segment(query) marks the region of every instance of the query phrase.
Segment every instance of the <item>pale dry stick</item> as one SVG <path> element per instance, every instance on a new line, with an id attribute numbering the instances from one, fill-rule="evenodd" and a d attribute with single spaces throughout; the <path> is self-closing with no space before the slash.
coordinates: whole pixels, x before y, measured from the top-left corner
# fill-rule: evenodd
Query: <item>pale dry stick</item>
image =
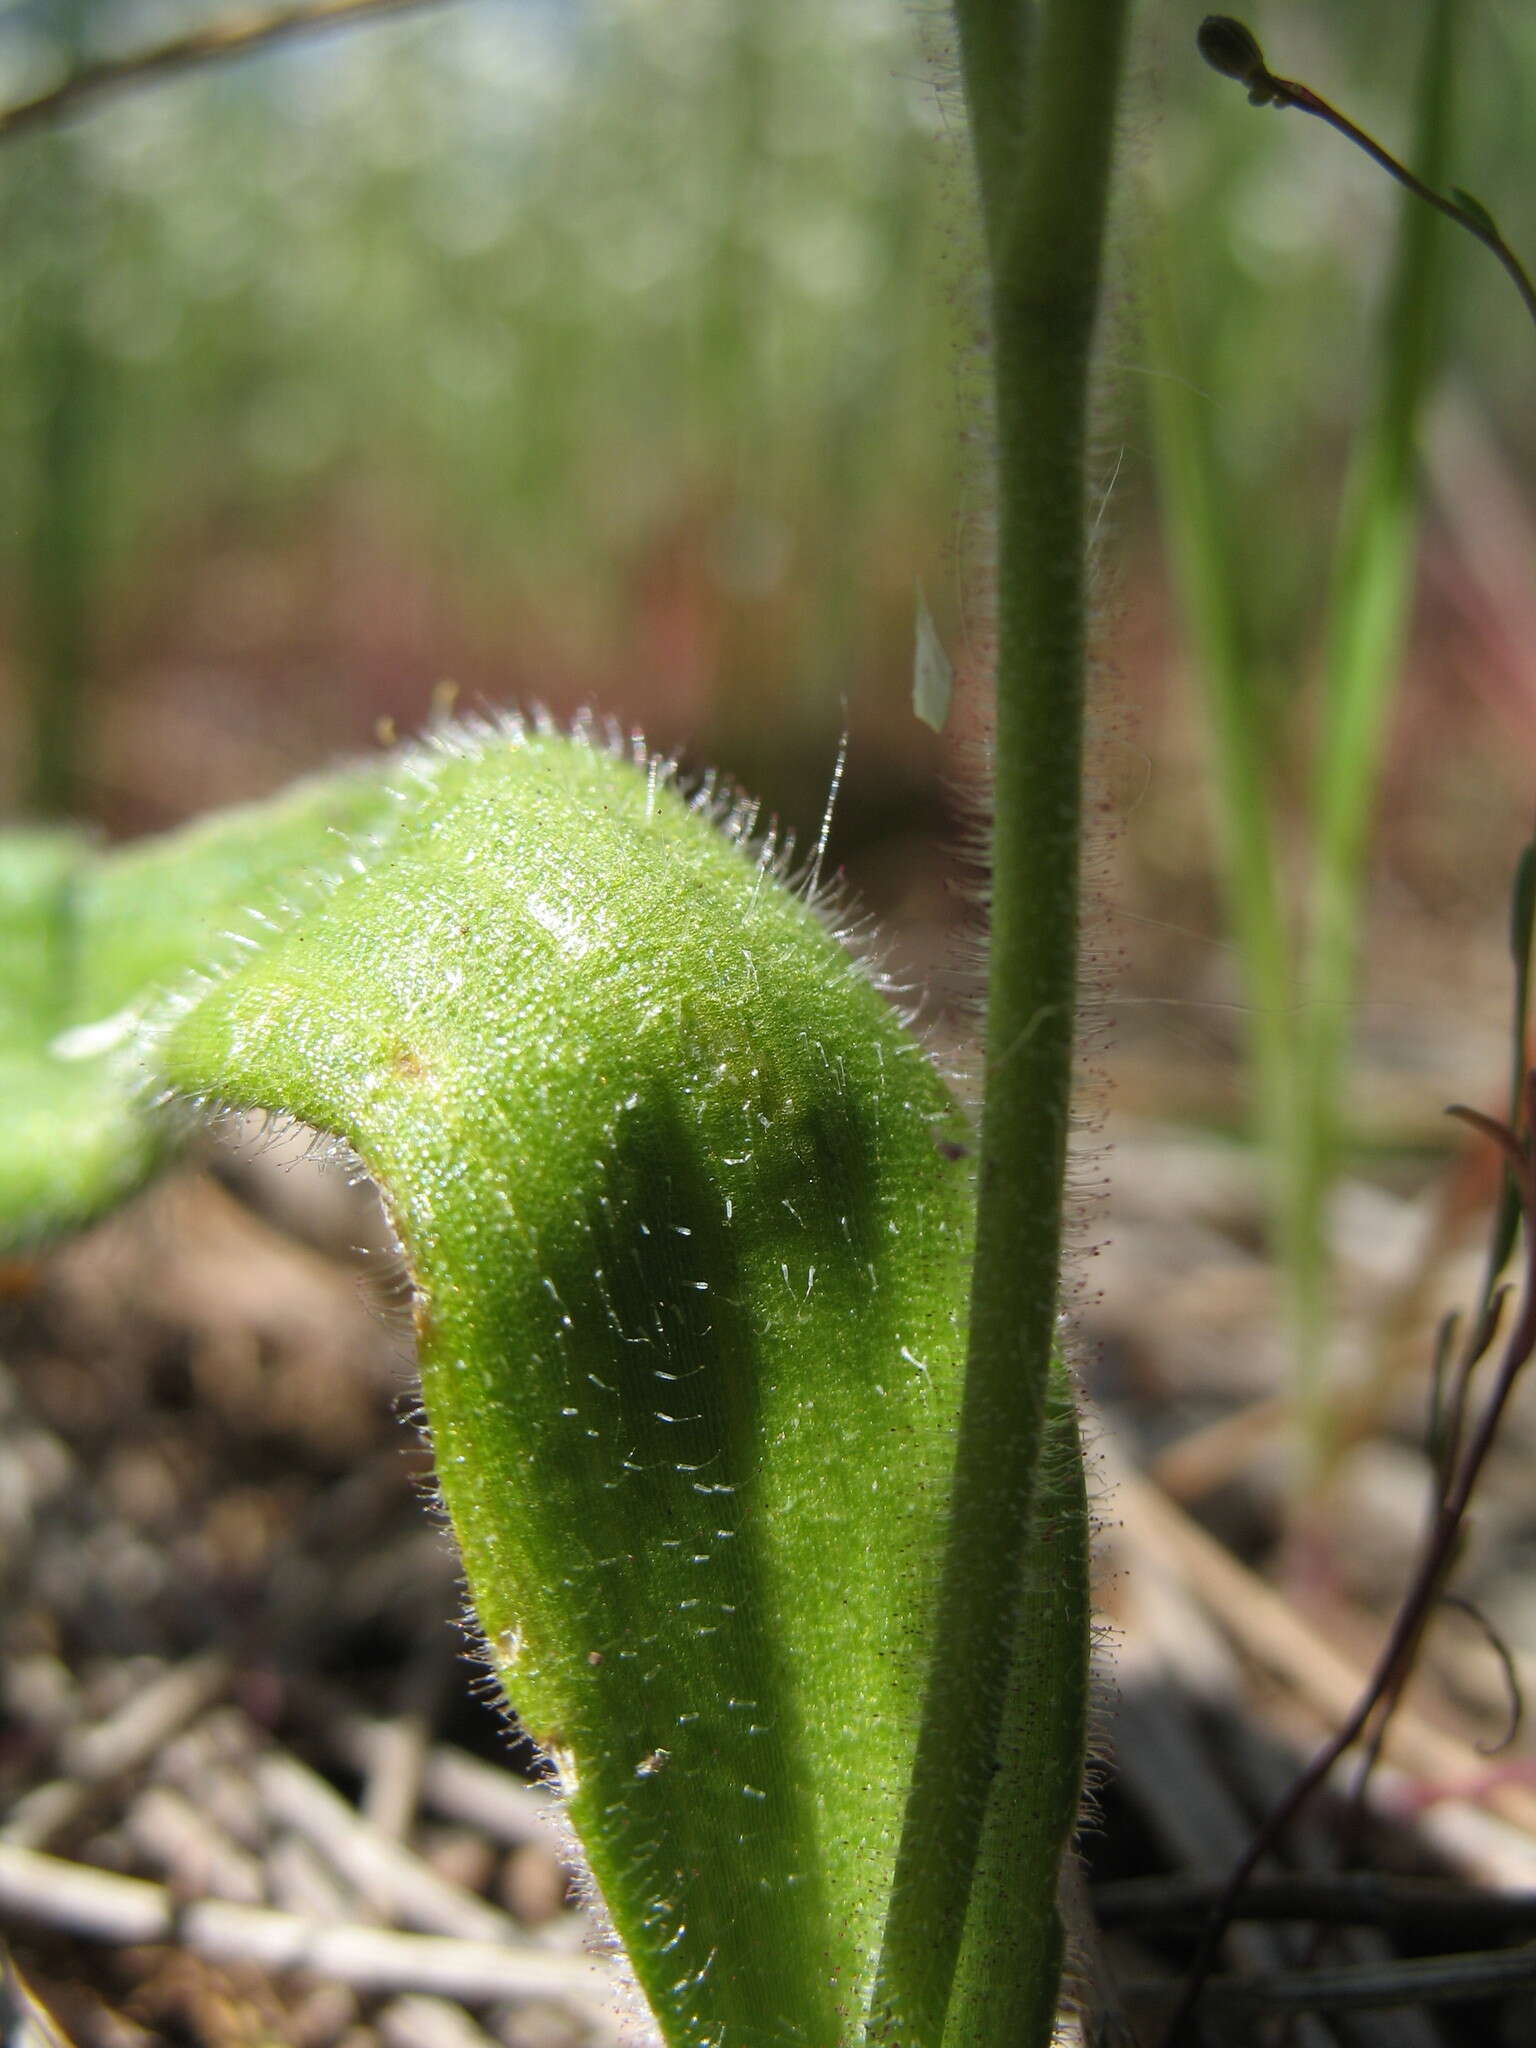
<path id="1" fill-rule="evenodd" d="M 1292 1403 L 1280 1397 L 1263 1397 L 1209 1424 L 1193 1429 L 1159 1452 L 1149 1465 L 1150 1474 L 1164 1493 L 1179 1501 L 1195 1500 L 1226 1483 L 1274 1445 L 1293 1416 Z"/>
<path id="2" fill-rule="evenodd" d="M 494 2048 L 490 2037 L 470 2019 L 459 2004 L 419 1994 L 407 1994 L 392 2001 L 378 2016 L 374 2026 L 385 2048 Z"/>
<path id="3" fill-rule="evenodd" d="M 519 1779 L 510 1769 L 493 1766 L 454 1746 L 440 1742 L 430 1745 L 423 1760 L 422 1803 L 441 1819 L 463 1823 L 509 1848 L 532 1844 L 548 1846 L 555 1840 L 550 1828 L 559 1820 L 559 1805 L 548 1791 Z M 383 1724 L 351 1711 L 337 1711 L 324 1730 L 339 1760 L 364 1773 L 371 1768 Z"/>
<path id="4" fill-rule="evenodd" d="M 402 15 L 445 4 L 445 0 L 305 0 L 303 4 L 279 11 L 255 10 L 230 15 L 188 35 L 124 57 L 97 60 L 72 69 L 54 85 L 24 100 L 0 107 L 0 142 L 45 127 L 113 92 L 254 51 L 290 37 L 340 27 L 358 21 Z"/>
<path id="5" fill-rule="evenodd" d="M 1410 1816 L 1415 1834 L 1430 1853 L 1471 1882 L 1495 1891 L 1536 1887 L 1536 1843 L 1527 1832 L 1459 1796 L 1443 1798 L 1424 1808 L 1419 1784 L 1389 1765 L 1377 1764 L 1367 1795 L 1373 1810 L 1398 1827 Z M 1353 1766 L 1347 1762 L 1337 1768 L 1329 1787 L 1343 1800 L 1355 1792 Z"/>
<path id="6" fill-rule="evenodd" d="M 452 1639 L 439 1627 L 418 1651 L 404 1675 L 397 1712 L 379 1723 L 367 1762 L 359 1805 L 363 1818 L 386 1835 L 401 1841 L 408 1839 L 420 1803 L 427 1752 L 448 1675 L 454 1664 Z"/>
<path id="7" fill-rule="evenodd" d="M 537 1999 L 565 2000 L 599 2023 L 608 2015 L 614 1987 L 597 1959 L 563 1955 L 522 1942 L 515 1946 L 339 1923 L 326 1925 L 265 1908 L 208 1900 L 181 1906 L 167 1887 L 0 1843 L 0 1916 L 8 1922 L 122 1946 L 174 1943 L 211 1961 L 255 1963 L 267 1969 L 338 1981 L 374 1994 L 420 1990 L 469 2003 Z M 618 2039 L 617 2022 L 611 2023 L 608 2039 Z"/>
<path id="8" fill-rule="evenodd" d="M 238 1709 L 216 1709 L 166 1746 L 154 1760 L 154 1779 L 182 1793 L 223 1832 L 244 1849 L 259 1856 L 270 1840 L 267 1819 L 248 1774 L 253 1755 L 250 1740 L 257 1732 Z"/>
<path id="9" fill-rule="evenodd" d="M 1122 1482 L 1119 1504 L 1132 1539 L 1180 1562 L 1200 1600 L 1250 1656 L 1285 1682 L 1327 1721 L 1336 1724 L 1355 1708 L 1366 1682 L 1366 1673 L 1303 1620 L 1292 1607 L 1147 1482 L 1129 1477 Z M 1384 1754 L 1410 1777 L 1436 1786 L 1479 1785 L 1478 1802 L 1520 1829 L 1536 1836 L 1536 1791 L 1511 1781 L 1486 1785 L 1487 1762 L 1472 1746 L 1440 1731 L 1410 1710 L 1400 1710 L 1388 1732 Z"/>
<path id="10" fill-rule="evenodd" d="M 405 1846 L 371 1825 L 321 1778 L 289 1755 L 273 1753 L 258 1759 L 253 1774 L 257 1789 L 272 1818 L 304 1837 L 373 1906 L 417 1928 L 466 1939 L 518 1942 L 525 1938 L 511 1916 L 437 1874 Z"/>
<path id="11" fill-rule="evenodd" d="M 1471 1884 L 1496 1892 L 1536 1889 L 1536 1835 L 1474 1802 L 1487 1796 L 1490 1775 L 1487 1760 L 1482 1758 L 1482 1780 L 1459 1776 L 1447 1790 L 1436 1780 L 1427 1796 L 1424 1776 L 1378 1760 L 1365 1793 L 1368 1810 L 1394 1832 L 1410 1831 L 1430 1855 Z M 1266 1701 L 1265 1716 L 1275 1736 L 1296 1754 L 1309 1755 L 1338 1718 L 1326 1716 L 1294 1690 L 1287 1690 Z M 1346 1807 L 1357 1795 L 1358 1760 L 1346 1754 L 1327 1775 L 1326 1790 L 1337 1807 Z"/>
<path id="12" fill-rule="evenodd" d="M 267 1897 L 260 1860 L 236 1843 L 206 1812 L 170 1785 L 151 1784 L 130 1803 L 122 1825 L 127 1838 L 149 1865 L 168 1876 L 183 1896 L 211 1896 L 256 1905 Z"/>
<path id="13" fill-rule="evenodd" d="M 270 1840 L 264 1857 L 267 1903 L 302 1920 L 331 1923 L 384 1924 L 388 1917 L 373 1907 L 324 1860 L 310 1842 L 292 1831 L 282 1830 Z"/>
<path id="14" fill-rule="evenodd" d="M 61 1746 L 61 1759 L 67 1773 L 98 1781 L 143 1767 L 177 1731 L 209 1708 L 226 1691 L 232 1666 L 226 1653 L 211 1650 L 170 1668 L 104 1720 L 71 1732 Z"/>
<path id="15" fill-rule="evenodd" d="M 7 1817 L 0 1825 L 0 1842 L 26 1847 L 39 1847 L 63 1833 L 87 1810 L 98 1789 L 79 1780 L 51 1779 L 33 1787 L 14 1801 Z"/>
<path id="16" fill-rule="evenodd" d="M 4 1944 L 0 1942 L 0 2039 L 7 2048 L 73 2048 L 70 2043 L 20 1973 Z"/>
<path id="17" fill-rule="evenodd" d="M 171 1668 L 109 1717 L 70 1732 L 60 1745 L 60 1759 L 67 1776 L 40 1784 L 16 1803 L 0 1830 L 0 1841 L 37 1849 L 87 1811 L 100 1786 L 143 1770 L 178 1730 L 207 1709 L 227 1688 L 231 1666 L 223 1652 L 209 1652 Z"/>
<path id="18" fill-rule="evenodd" d="M 420 1802 L 427 1747 L 432 1725 L 425 1713 L 408 1711 L 382 1723 L 359 1800 L 362 1817 L 382 1834 L 396 1841 L 404 1841 L 411 1831 Z"/>

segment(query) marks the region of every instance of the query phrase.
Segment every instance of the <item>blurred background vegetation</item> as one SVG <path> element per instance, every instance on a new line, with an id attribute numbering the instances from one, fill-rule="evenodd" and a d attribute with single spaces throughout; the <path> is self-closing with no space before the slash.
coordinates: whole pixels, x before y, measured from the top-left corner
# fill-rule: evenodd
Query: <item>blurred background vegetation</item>
<path id="1" fill-rule="evenodd" d="M 85 683 L 68 770 L 45 768 L 43 796 L 133 831 L 277 781 L 341 748 L 369 746 L 381 716 L 414 729 L 440 680 L 458 684 L 463 704 L 539 697 L 559 713 L 586 701 L 771 784 L 808 748 L 824 781 L 841 719 L 902 722 L 916 577 L 942 577 L 955 512 L 954 315 L 934 277 L 936 101 L 902 9 L 883 0 L 793 0 L 762 10 L 702 0 L 466 0 L 416 16 L 318 36 L 100 104 L 57 135 L 19 140 L 0 160 L 6 278 L 0 286 L 0 470 L 12 511 L 0 542 L 11 795 L 28 794 L 27 673 Z M 15 98 L 80 52 L 131 51 L 236 9 L 213 0 L 23 0 L 0 11 L 0 97 Z"/>
<path id="2" fill-rule="evenodd" d="M 737 777 L 813 838 L 841 728 L 853 746 L 832 852 L 923 972 L 957 918 L 949 857 L 971 713 L 938 739 L 911 715 L 915 589 L 922 585 L 963 680 L 985 663 L 974 268 L 942 10 L 883 0 L 460 0 L 404 18 L 322 34 L 117 96 L 0 152 L 0 794 L 10 809 L 69 809 L 115 836 L 160 827 L 421 723 L 442 682 L 467 706 L 539 699 L 561 714 L 588 702 Z M 1244 1121 L 1242 982 L 1225 927 L 1199 703 L 1166 571 L 1149 395 L 1159 377 L 1187 377 L 1207 425 L 1247 687 L 1262 706 L 1282 894 L 1298 859 L 1335 519 L 1351 434 L 1367 408 L 1398 194 L 1344 143 L 1298 116 L 1255 111 L 1196 60 L 1197 5 L 1161 0 L 1142 7 L 1103 417 L 1104 663 L 1099 753 L 1115 885 L 1094 927 L 1124 1106 L 1234 1130 Z M 1503 900 L 1536 769 L 1532 346 L 1515 297 L 1481 251 L 1447 237 L 1442 374 L 1427 416 L 1420 571 L 1370 866 L 1349 1142 L 1422 1165 L 1450 1142 L 1434 1121 L 1448 1093 L 1481 1099 L 1504 1069 Z M 1516 0 L 1467 0 L 1460 10 L 1453 178 L 1487 201 L 1516 248 L 1536 252 L 1536 16 Z M 1428 2 L 1269 0 L 1251 17 L 1273 61 L 1406 150 Z M 0 6 L 0 101 L 41 89 L 75 58 L 142 49 L 236 10 L 232 0 L 5 0 Z M 1176 315 L 1178 371 L 1141 328 L 1153 265 Z"/>

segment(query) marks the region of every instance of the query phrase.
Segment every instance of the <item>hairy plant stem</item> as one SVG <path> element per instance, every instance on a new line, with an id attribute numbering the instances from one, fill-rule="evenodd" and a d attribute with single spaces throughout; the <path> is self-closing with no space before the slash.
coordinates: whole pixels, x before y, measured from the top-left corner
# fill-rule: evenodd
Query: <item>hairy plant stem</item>
<path id="1" fill-rule="evenodd" d="M 1085 522 L 1089 357 L 1098 299 L 1124 0 L 1047 0 L 1036 12 L 1005 0 L 959 0 L 956 10 L 990 264 L 998 494 L 996 740 L 992 921 L 978 1219 L 968 1361 L 937 1632 L 872 2016 L 871 2041 L 920 2048 L 941 2038 L 1002 1723 L 1059 1300 L 1062 1201 L 1074 1039 L 1085 642 Z M 1028 73 L 1028 101 L 1012 92 Z"/>

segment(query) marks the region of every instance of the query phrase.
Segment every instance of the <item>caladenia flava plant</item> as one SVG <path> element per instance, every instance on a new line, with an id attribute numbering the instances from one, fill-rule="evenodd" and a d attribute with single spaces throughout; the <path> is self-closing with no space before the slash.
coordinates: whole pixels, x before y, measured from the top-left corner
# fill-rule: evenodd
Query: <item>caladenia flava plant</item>
<path id="1" fill-rule="evenodd" d="M 100 855 L 66 834 L 18 837 L 5 851 L 0 1204 L 15 1244 L 87 1221 L 146 1175 L 193 1113 L 273 1110 L 342 1139 L 380 1186 L 414 1278 L 421 1372 L 438 1476 L 489 1660 L 559 1783 L 583 1853 L 662 2039 L 676 2048 L 1021 2048 L 1051 2036 L 1065 1953 L 1055 1894 L 1080 1795 L 1088 1660 L 1087 1523 L 1075 1408 L 1055 1347 L 1075 990 L 1088 384 L 1123 11 L 1118 0 L 962 0 L 956 14 L 990 269 L 998 488 L 996 797 L 984 1111 L 973 1133 L 920 1047 L 751 826 L 752 811 L 625 740 L 513 718 L 443 728 L 421 744 L 153 843 Z"/>

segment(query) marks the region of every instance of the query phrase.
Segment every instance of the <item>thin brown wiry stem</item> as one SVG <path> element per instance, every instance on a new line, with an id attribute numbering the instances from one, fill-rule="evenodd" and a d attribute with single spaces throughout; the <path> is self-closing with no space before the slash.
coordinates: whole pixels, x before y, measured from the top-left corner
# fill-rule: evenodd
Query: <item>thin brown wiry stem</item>
<path id="1" fill-rule="evenodd" d="M 1365 1768 L 1368 1772 L 1402 1695 L 1424 1633 L 1456 1558 L 1468 1508 L 1518 1377 L 1536 1349 L 1536 1073 L 1526 1078 L 1521 1133 L 1478 1112 L 1458 1107 L 1451 1112 L 1489 1136 L 1504 1151 L 1525 1223 L 1524 1262 L 1519 1313 L 1505 1343 L 1496 1378 L 1479 1416 L 1436 1501 L 1412 1580 L 1366 1687 L 1348 1718 L 1305 1768 L 1259 1828 L 1219 1894 L 1167 2028 L 1164 2048 L 1172 2048 L 1184 2036 L 1250 1877 L 1337 1763 L 1356 1745 L 1365 1742 Z M 1470 1342 L 1476 1348 L 1491 1328 L 1490 1318 L 1480 1317 Z M 1467 1378 L 1476 1358 L 1462 1361 L 1461 1376 Z"/>
<path id="2" fill-rule="evenodd" d="M 114 92 L 224 59 L 236 57 L 290 37 L 370 19 L 409 13 L 444 4 L 444 0 L 306 0 L 282 10 L 241 12 L 188 35 L 128 56 L 90 62 L 69 70 L 56 84 L 28 99 L 0 107 L 0 142 L 46 127 Z"/>
<path id="3" fill-rule="evenodd" d="M 1511 934 L 1516 969 L 1515 1070 L 1508 1124 L 1464 1108 L 1452 1111 L 1495 1143 L 1505 1155 L 1505 1187 L 1495 1224 L 1481 1296 L 1461 1345 L 1448 1327 L 1437 1345 L 1431 1438 L 1436 1490 L 1412 1580 L 1367 1685 L 1353 1710 L 1266 1818 L 1218 1895 L 1168 2025 L 1165 2048 L 1185 2039 L 1225 1935 L 1260 1862 L 1347 1752 L 1361 1748 L 1352 1809 L 1357 1817 L 1370 1776 L 1459 1552 L 1467 1510 L 1518 1377 L 1536 1350 L 1536 1084 L 1526 1053 L 1532 929 L 1536 921 L 1536 850 L 1526 848 L 1517 875 Z M 1536 323 L 1536 288 L 1480 201 L 1457 189 L 1443 196 L 1307 86 L 1272 73 L 1252 32 L 1229 16 L 1208 16 L 1198 32 L 1199 49 L 1214 69 L 1243 83 L 1253 105 L 1294 106 L 1317 117 L 1360 148 L 1412 194 L 1468 231 L 1498 258 Z M 1499 1337 L 1505 1298 L 1498 1281 L 1521 1221 L 1524 1225 L 1524 1258 L 1518 1312 L 1504 1342 L 1494 1383 L 1474 1421 L 1469 1422 L 1473 1375 Z"/>
<path id="4" fill-rule="evenodd" d="M 1443 1603 L 1465 1615 L 1481 1633 L 1488 1648 L 1498 1662 L 1506 1690 L 1507 1716 L 1503 1733 L 1494 1741 L 1479 1739 L 1475 1745 L 1480 1754 L 1490 1757 L 1500 1756 L 1510 1749 L 1521 1732 L 1525 1715 L 1524 1691 L 1514 1653 L 1494 1622 L 1476 1602 L 1461 1594 L 1448 1592 L 1443 1595 Z"/>
<path id="5" fill-rule="evenodd" d="M 1227 16 L 1207 16 L 1197 36 L 1201 53 L 1215 69 L 1244 83 L 1253 104 L 1296 108 L 1320 119 L 1360 149 L 1416 197 L 1455 222 L 1490 250 L 1511 278 L 1532 321 L 1536 324 L 1536 286 L 1497 228 L 1486 208 L 1463 192 L 1444 195 L 1426 183 L 1361 128 L 1306 85 L 1270 72 L 1256 38 L 1243 24 Z"/>

